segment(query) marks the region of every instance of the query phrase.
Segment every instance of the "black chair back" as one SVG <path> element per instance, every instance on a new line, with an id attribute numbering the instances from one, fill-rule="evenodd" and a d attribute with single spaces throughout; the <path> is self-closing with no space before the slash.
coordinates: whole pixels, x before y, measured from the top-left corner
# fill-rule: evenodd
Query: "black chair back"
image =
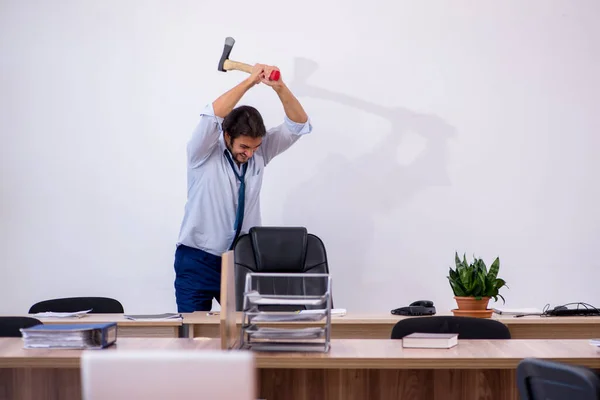
<path id="1" fill-rule="evenodd" d="M 32 306 L 29 311 L 29 314 L 34 314 L 42 312 L 72 312 L 83 311 L 91 309 L 91 313 L 125 313 L 121 303 L 115 299 L 103 297 L 70 297 L 68 298 L 61 298 L 46 300 L 37 303 Z"/>
<path id="2" fill-rule="evenodd" d="M 525 358 L 517 365 L 517 384 L 520 397 L 524 400 L 596 400 L 600 399 L 600 379 L 591 369 L 552 361 L 530 358 Z"/>
<path id="3" fill-rule="evenodd" d="M 400 339 L 407 335 L 417 332 L 420 333 L 457 333 L 459 339 L 511 339 L 510 331 L 506 325 L 498 321 L 491 319 L 457 316 L 425 316 L 402 319 L 392 328 L 391 339 Z"/>
<path id="4" fill-rule="evenodd" d="M 9 316 L 0 317 L 0 337 L 22 337 L 20 329 L 24 328 L 28 328 L 34 326 L 42 324 L 40 320 L 33 318 L 29 317 Z"/>
<path id="5" fill-rule="evenodd" d="M 323 242 L 317 236 L 308 233 L 305 227 L 252 227 L 248 233 L 240 236 L 234 245 L 236 301 L 236 310 L 240 312 L 243 308 L 243 296 L 247 274 L 252 272 L 259 273 L 314 273 L 329 274 L 326 251 Z M 322 295 L 325 290 L 325 284 L 316 283 L 314 279 L 298 280 L 275 278 L 271 279 L 261 278 L 260 282 L 260 290 L 261 294 L 286 295 Z M 311 308 L 302 306 L 280 306 L 276 307 L 262 307 L 261 310 L 287 311 Z"/>

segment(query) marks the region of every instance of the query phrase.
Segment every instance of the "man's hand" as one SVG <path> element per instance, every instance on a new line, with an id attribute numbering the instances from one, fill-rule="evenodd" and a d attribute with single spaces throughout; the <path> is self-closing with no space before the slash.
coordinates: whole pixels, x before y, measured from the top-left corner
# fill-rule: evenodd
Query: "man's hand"
<path id="1" fill-rule="evenodd" d="M 261 82 L 275 89 L 281 88 L 283 86 L 283 82 L 279 68 L 278 68 L 274 66 L 266 66 L 261 77 Z M 273 71 L 278 71 L 280 76 L 279 80 L 275 81 L 269 79 Z"/>
<path id="2" fill-rule="evenodd" d="M 263 83 L 274 88 L 275 89 L 280 88 L 283 84 L 281 77 L 278 81 L 273 81 L 269 79 L 273 71 L 279 71 L 278 67 L 262 64 L 255 64 L 249 78 L 247 80 L 253 85 Z"/>
<path id="3" fill-rule="evenodd" d="M 252 69 L 250 76 L 246 79 L 251 85 L 255 85 L 261 82 L 261 77 L 266 67 L 266 65 L 262 64 L 255 64 Z"/>

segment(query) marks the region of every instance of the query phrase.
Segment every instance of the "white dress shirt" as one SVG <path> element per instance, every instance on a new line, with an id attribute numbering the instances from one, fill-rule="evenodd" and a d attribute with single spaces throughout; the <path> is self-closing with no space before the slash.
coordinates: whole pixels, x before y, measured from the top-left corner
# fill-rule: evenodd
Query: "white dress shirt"
<path id="1" fill-rule="evenodd" d="M 223 118 L 216 116 L 211 102 L 205 108 L 187 146 L 187 182 L 188 192 L 184 215 L 179 234 L 178 243 L 205 251 L 214 255 L 220 256 L 228 250 L 235 236 L 234 226 L 238 200 L 239 183 L 225 155 L 226 147 L 223 136 L 222 127 Z M 286 150 L 303 135 L 312 132 L 312 127 L 310 119 L 305 123 L 295 123 L 285 116 L 283 123 L 268 130 L 260 146 L 249 160 L 245 178 L 246 185 L 244 215 L 241 234 L 248 232 L 250 227 L 261 225 L 260 197 L 264 167 L 276 156 Z M 240 175 L 242 170 L 234 163 Z"/>

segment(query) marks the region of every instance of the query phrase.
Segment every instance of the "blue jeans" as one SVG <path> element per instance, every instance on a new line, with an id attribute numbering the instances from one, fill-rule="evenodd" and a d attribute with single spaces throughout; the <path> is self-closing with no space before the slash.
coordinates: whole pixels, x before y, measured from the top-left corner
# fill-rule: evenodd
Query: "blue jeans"
<path id="1" fill-rule="evenodd" d="M 178 312 L 184 313 L 198 311 L 210 311 L 212 306 L 212 299 L 215 298 L 220 303 L 221 261 L 221 257 L 213 255 L 204 251 L 183 245 L 179 245 L 176 249 L 174 267 L 176 275 L 174 285 Z"/>

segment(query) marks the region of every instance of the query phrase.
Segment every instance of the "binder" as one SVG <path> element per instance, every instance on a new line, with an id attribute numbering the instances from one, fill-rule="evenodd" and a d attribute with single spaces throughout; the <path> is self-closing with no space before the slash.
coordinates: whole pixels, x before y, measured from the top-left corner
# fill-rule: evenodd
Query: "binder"
<path id="1" fill-rule="evenodd" d="M 117 322 L 111 322 L 109 323 L 71 324 L 42 324 L 27 328 L 20 329 L 24 343 L 24 348 L 88 349 L 103 349 L 117 342 Z"/>

